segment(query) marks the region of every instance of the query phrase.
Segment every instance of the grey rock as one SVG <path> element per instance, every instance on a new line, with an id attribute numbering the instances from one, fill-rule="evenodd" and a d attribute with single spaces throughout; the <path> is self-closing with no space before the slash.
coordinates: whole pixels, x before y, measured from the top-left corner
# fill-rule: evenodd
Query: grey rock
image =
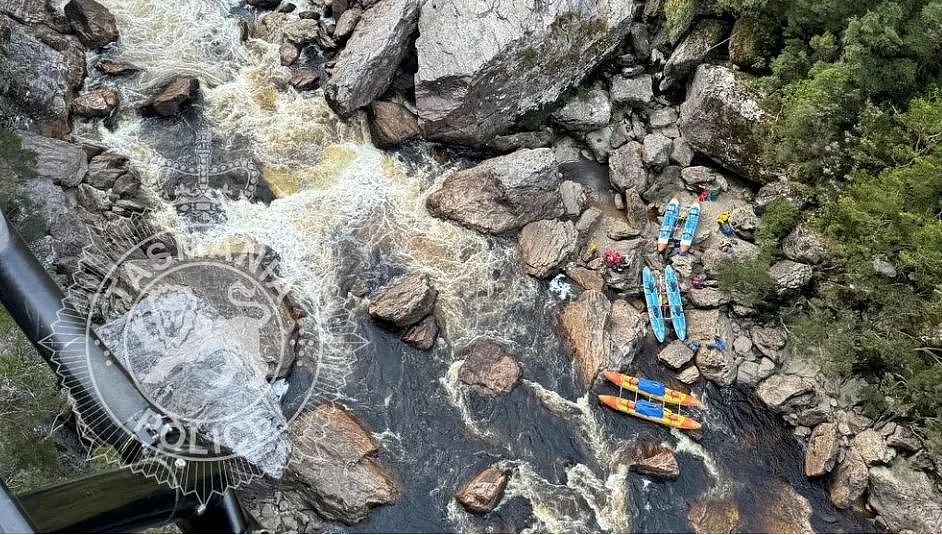
<path id="1" fill-rule="evenodd" d="M 751 330 L 751 336 L 756 348 L 764 355 L 774 359 L 778 357 L 779 351 L 783 349 L 787 342 L 786 334 L 783 329 L 772 327 L 753 327 Z"/>
<path id="2" fill-rule="evenodd" d="M 764 185 L 759 190 L 756 194 L 753 202 L 756 214 L 761 215 L 764 213 L 766 207 L 777 200 L 785 200 L 792 203 L 795 207 L 801 210 L 805 209 L 810 203 L 811 199 L 803 186 L 796 183 L 784 180 L 778 180 Z"/>
<path id="3" fill-rule="evenodd" d="M 687 98 L 682 105 L 678 126 L 683 136 L 697 152 L 707 155 L 729 170 L 747 179 L 761 183 L 768 182 L 778 177 L 779 172 L 763 164 L 762 156 L 764 140 L 755 128 L 769 119 L 761 109 L 755 96 L 732 71 L 724 67 L 712 65 L 700 65 L 687 92 Z"/>
<path id="4" fill-rule="evenodd" d="M 540 278 L 546 278 L 560 271 L 570 257 L 576 252 L 579 235 L 572 221 L 548 220 L 542 220 L 527 224 L 521 230 L 518 236 L 518 250 L 523 261 L 528 274 Z"/>
<path id="5" fill-rule="evenodd" d="M 651 43 L 647 25 L 640 23 L 636 23 L 631 25 L 629 32 L 629 36 L 630 42 L 638 60 L 643 62 L 650 57 L 651 51 Z"/>
<path id="6" fill-rule="evenodd" d="M 840 437 L 836 423 L 822 423 L 815 427 L 810 438 L 805 452 L 804 469 L 806 477 L 820 477 L 829 473 L 834 468 L 840 448 Z"/>
<path id="7" fill-rule="evenodd" d="M 517 229 L 530 222 L 561 216 L 563 209 L 559 191 L 560 174 L 553 151 L 549 149 L 523 149 L 511 154 L 486 160 L 476 166 L 450 175 L 439 188 L 431 192 L 427 198 L 427 206 L 432 215 L 453 220 L 463 225 L 482 232 L 498 234 Z"/>
<path id="8" fill-rule="evenodd" d="M 280 63 L 284 66 L 290 66 L 300 57 L 300 48 L 292 42 L 286 41 L 280 45 L 279 50 Z"/>
<path id="9" fill-rule="evenodd" d="M 588 189 L 583 185 L 577 182 L 567 180 L 560 183 L 560 194 L 565 213 L 567 215 L 576 216 L 582 213 L 585 208 L 588 201 L 589 195 Z"/>
<path id="10" fill-rule="evenodd" d="M 281 32 L 285 42 L 291 43 L 297 47 L 302 47 L 309 44 L 317 42 L 320 34 L 320 25 L 318 21 L 309 19 L 298 19 L 286 22 L 281 28 Z"/>
<path id="11" fill-rule="evenodd" d="M 683 341 L 674 340 L 658 353 L 658 360 L 672 369 L 677 370 L 682 368 L 694 358 L 694 351 L 687 346 Z"/>
<path id="12" fill-rule="evenodd" d="M 703 346 L 697 351 L 695 359 L 696 365 L 703 377 L 710 381 L 715 383 L 720 386 L 727 386 L 732 384 L 735 380 L 737 376 L 737 366 L 733 358 L 728 352 Z"/>
<path id="13" fill-rule="evenodd" d="M 513 152 L 520 149 L 533 149 L 551 146 L 554 138 L 554 134 L 552 130 L 546 128 L 538 131 L 520 132 L 494 137 L 486 143 L 486 146 L 496 151 L 504 153 Z"/>
<path id="14" fill-rule="evenodd" d="M 376 146 L 382 148 L 388 148 L 397 146 L 408 140 L 418 137 L 421 133 L 416 116 L 405 107 L 395 102 L 377 100 L 371 103 L 370 108 L 371 121 L 370 123 L 371 139 Z"/>
<path id="15" fill-rule="evenodd" d="M 459 488 L 455 495 L 456 500 L 468 511 L 477 514 L 485 514 L 493 510 L 498 504 L 502 498 L 508 481 L 508 474 L 506 470 L 492 465 L 479 473 Z"/>
<path id="16" fill-rule="evenodd" d="M 598 208 L 594 207 L 589 207 L 584 211 L 576 222 L 575 227 L 580 237 L 584 238 L 588 236 L 600 219 L 602 215 L 602 211 Z"/>
<path id="17" fill-rule="evenodd" d="M 808 379 L 791 375 L 773 375 L 760 383 L 756 391 L 758 398 L 772 410 L 781 413 L 798 410 L 816 404 L 817 398 L 814 384 Z"/>
<path id="18" fill-rule="evenodd" d="M 708 19 L 699 21 L 686 37 L 673 51 L 663 69 L 664 76 L 660 84 L 660 90 L 665 91 L 675 84 L 683 81 L 705 60 L 707 56 L 724 37 L 726 30 L 725 24 L 717 20 Z"/>
<path id="19" fill-rule="evenodd" d="M 728 190 L 728 182 L 722 174 L 708 167 L 702 166 L 686 167 L 681 171 L 681 176 L 685 184 L 694 187 L 696 191 L 701 186 L 713 189 Z"/>
<path id="20" fill-rule="evenodd" d="M 680 467 L 672 450 L 660 444 L 644 444 L 635 448 L 631 455 L 629 463 L 629 469 L 642 475 L 663 480 L 672 480 L 678 478 L 680 474 Z"/>
<path id="21" fill-rule="evenodd" d="M 69 112 L 72 95 L 71 86 L 71 71 L 65 54 L 41 41 L 25 26 L 5 16 L 0 14 L 0 72 L 4 72 L 3 89 L 0 93 L 0 114 L 4 119 L 4 127 L 24 129 L 46 136 L 61 137 L 69 132 Z"/>
<path id="22" fill-rule="evenodd" d="M 144 107 L 145 111 L 155 115 L 167 117 L 179 114 L 183 108 L 192 102 L 199 95 L 199 81 L 195 78 L 184 76 L 175 78 L 160 88 L 147 102 Z"/>
<path id="23" fill-rule="evenodd" d="M 684 191 L 685 185 L 681 177 L 681 167 L 669 165 L 659 172 L 653 172 L 650 176 L 650 182 L 648 188 L 643 191 L 642 195 L 646 201 L 663 206 L 680 191 Z"/>
<path id="24" fill-rule="evenodd" d="M 869 478 L 868 468 L 866 464 L 855 450 L 851 448 L 836 470 L 829 482 L 829 495 L 832 503 L 837 507 L 843 509 L 851 507 L 864 493 L 867 489 Z"/>
<path id="25" fill-rule="evenodd" d="M 116 41 L 119 35 L 118 30 L 114 16 L 102 5 L 94 0 L 70 0 L 64 7 L 65 14 L 82 43 L 89 49 L 95 49 Z"/>
<path id="26" fill-rule="evenodd" d="M 809 264 L 817 264 L 824 258 L 825 252 L 824 246 L 821 237 L 811 230 L 805 225 L 800 225 L 785 237 L 782 243 L 782 251 L 788 259 L 798 262 Z"/>
<path id="27" fill-rule="evenodd" d="M 887 446 L 883 438 L 879 433 L 872 429 L 866 429 L 855 436 L 851 443 L 851 447 L 856 449 L 865 463 L 868 465 L 881 464 L 886 464 L 895 456 L 895 452 Z"/>
<path id="28" fill-rule="evenodd" d="M 416 107 L 426 136 L 431 139 L 469 144 L 482 144 L 495 135 L 504 133 L 525 113 L 556 101 L 564 91 L 580 81 L 618 46 L 627 34 L 636 7 L 626 2 L 564 0 L 543 4 L 540 9 L 514 0 L 491 2 L 459 0 L 441 0 L 424 4 L 421 10 L 417 42 Z"/>
<path id="29" fill-rule="evenodd" d="M 651 128 L 655 130 L 659 130 L 671 128 L 676 125 L 678 119 L 677 110 L 673 107 L 662 107 L 648 113 L 648 122 Z"/>
<path id="30" fill-rule="evenodd" d="M 98 88 L 82 94 L 75 98 L 72 103 L 72 112 L 77 115 L 91 118 L 96 117 L 98 118 L 110 116 L 120 104 L 120 96 L 118 92 L 112 89 L 102 88 Z"/>
<path id="31" fill-rule="evenodd" d="M 899 450 L 913 453 L 921 449 L 922 445 L 920 441 L 908 428 L 901 425 L 897 425 L 892 434 L 889 435 L 886 440 L 887 445 Z"/>
<path id="32" fill-rule="evenodd" d="M 433 347 L 437 338 L 439 331 L 438 324 L 434 315 L 430 314 L 408 329 L 401 335 L 401 340 L 407 344 L 420 350 L 427 351 Z"/>
<path id="33" fill-rule="evenodd" d="M 88 168 L 85 151 L 80 146 L 58 140 L 24 132 L 19 132 L 23 150 L 32 151 L 35 155 L 35 172 L 38 177 L 46 178 L 63 187 L 75 187 L 85 178 Z"/>
<path id="34" fill-rule="evenodd" d="M 76 198 L 80 206 L 92 213 L 100 213 L 109 210 L 112 204 L 106 193 L 93 187 L 88 184 L 78 184 Z"/>
<path id="35" fill-rule="evenodd" d="M 644 164 L 643 148 L 641 144 L 635 141 L 630 141 L 612 152 L 609 157 L 609 180 L 615 189 L 622 192 L 631 189 L 638 191 L 644 191 L 647 186 L 648 174 Z"/>
<path id="36" fill-rule="evenodd" d="M 662 134 L 655 133 L 644 136 L 643 145 L 643 159 L 646 164 L 655 167 L 662 167 L 668 164 L 673 145 L 671 140 Z"/>
<path id="37" fill-rule="evenodd" d="M 898 274 L 895 266 L 884 258 L 877 257 L 873 259 L 872 265 L 874 272 L 886 278 L 892 279 L 896 278 Z"/>
<path id="38" fill-rule="evenodd" d="M 935 533 L 942 531 L 942 496 L 926 472 L 915 470 L 909 462 L 901 459 L 889 467 L 877 466 L 870 469 L 869 476 L 869 505 L 879 514 L 879 518 L 890 532 Z"/>
<path id="39" fill-rule="evenodd" d="M 643 107 L 653 100 L 653 83 L 650 75 L 645 74 L 632 77 L 618 76 L 614 77 L 611 84 L 611 98 L 614 103 L 627 105 L 638 108 Z"/>
<path id="40" fill-rule="evenodd" d="M 746 239 L 751 239 L 759 224 L 759 219 L 751 207 L 747 206 L 740 206 L 731 211 L 728 222 L 733 228 L 737 234 Z"/>
<path id="41" fill-rule="evenodd" d="M 578 132 L 585 132 L 602 128 L 608 124 L 611 118 L 612 109 L 608 94 L 605 90 L 598 88 L 593 88 L 583 95 L 578 95 L 571 99 L 561 108 L 551 115 L 553 122 L 566 129 Z"/>
<path id="42" fill-rule="evenodd" d="M 381 289 L 369 304 L 369 313 L 372 317 L 399 327 L 412 325 L 431 313 L 434 308 L 438 293 L 425 273 L 413 273 Z"/>
<path id="43" fill-rule="evenodd" d="M 519 380 L 521 373 L 520 367 L 513 355 L 508 352 L 501 344 L 490 340 L 480 340 L 473 343 L 469 348 L 459 369 L 458 375 L 462 383 L 469 385 L 477 392 L 483 395 L 492 396 L 509 393 Z"/>
<path id="44" fill-rule="evenodd" d="M 292 422 L 291 431 L 295 439 L 290 465 L 291 479 L 300 483 L 302 494 L 320 516 L 330 521 L 340 521 L 350 525 L 366 518 L 373 507 L 394 502 L 400 492 L 391 475 L 378 459 L 379 447 L 372 435 L 348 409 L 335 403 L 324 403 L 300 415 Z"/>
<path id="45" fill-rule="evenodd" d="M 727 341 L 732 340 L 732 330 L 731 323 L 727 315 L 719 309 L 715 308 L 711 309 L 692 309 L 685 311 L 687 323 L 687 340 L 699 340 L 703 344 L 712 343 L 717 335 Z"/>
<path id="46" fill-rule="evenodd" d="M 701 289 L 691 288 L 687 294 L 688 301 L 695 307 L 700 308 L 714 308 L 728 303 L 729 299 L 727 295 L 716 288 L 705 287 Z"/>
<path id="47" fill-rule="evenodd" d="M 569 302 L 561 309 L 558 319 L 560 335 L 572 358 L 577 378 L 584 387 L 591 387 L 600 366 L 608 357 L 611 351 L 611 340 L 605 329 L 611 312 L 611 303 L 601 291 L 586 290 L 577 299 Z"/>
<path id="48" fill-rule="evenodd" d="M 686 368 L 676 375 L 675 378 L 682 383 L 686 384 L 691 385 L 695 383 L 700 379 L 701 375 L 697 367 L 694 365 Z"/>
<path id="49" fill-rule="evenodd" d="M 745 361 L 740 363 L 738 367 L 736 381 L 741 384 L 753 386 L 765 378 L 761 376 L 758 362 L 751 361 Z"/>
<path id="50" fill-rule="evenodd" d="M 781 296 L 795 294 L 801 290 L 810 283 L 813 275 L 813 270 L 810 265 L 799 263 L 789 260 L 782 260 L 772 265 L 768 271 L 775 285 L 777 294 Z"/>
<path id="51" fill-rule="evenodd" d="M 611 148 L 611 141 L 612 130 L 609 126 L 601 129 L 590 132 L 585 136 L 586 145 L 588 146 L 597 162 L 602 163 L 607 162 Z"/>
<path id="52" fill-rule="evenodd" d="M 670 156 L 670 160 L 682 167 L 689 166 L 693 160 L 695 155 L 693 149 L 688 142 L 681 137 L 678 137 L 672 140 L 672 148 Z"/>
<path id="53" fill-rule="evenodd" d="M 418 0 L 380 0 L 363 13 L 346 45 L 337 57 L 330 77 L 325 86 L 325 96 L 333 109 L 343 116 L 348 116 L 384 93 L 389 86 L 402 59 L 407 52 L 409 39 L 416 27 L 416 22 L 419 15 Z"/>
<path id="54" fill-rule="evenodd" d="M 745 356 L 749 355 L 751 351 L 753 344 L 750 338 L 743 336 L 737 336 L 733 342 L 733 348 L 736 353 Z"/>
<path id="55" fill-rule="evenodd" d="M 597 270 L 576 266 L 572 266 L 567 268 L 565 272 L 568 277 L 585 290 L 602 290 L 604 286 L 604 280 L 602 276 Z"/>
<path id="56" fill-rule="evenodd" d="M 334 38 L 341 41 L 349 37 L 353 32 L 362 15 L 363 11 L 356 7 L 345 10 L 337 19 L 337 23 L 332 34 Z"/>

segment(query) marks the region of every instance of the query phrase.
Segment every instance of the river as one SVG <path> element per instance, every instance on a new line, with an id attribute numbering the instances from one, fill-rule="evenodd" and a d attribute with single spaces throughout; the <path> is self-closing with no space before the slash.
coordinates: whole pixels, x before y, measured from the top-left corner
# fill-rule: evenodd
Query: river
<path id="1" fill-rule="evenodd" d="M 320 351 L 317 397 L 341 400 L 366 422 L 381 442 L 381 457 L 404 490 L 397 504 L 376 509 L 366 521 L 354 526 L 328 525 L 328 532 L 570 531 L 688 532 L 687 511 L 696 500 L 732 501 L 740 511 L 740 531 L 767 531 L 769 512 L 777 507 L 782 481 L 794 487 L 813 507 L 812 525 L 821 532 L 870 530 L 868 522 L 830 506 L 823 483 L 808 481 L 802 474 L 802 447 L 782 423 L 761 408 L 750 392 L 697 385 L 706 407 L 699 414 L 705 430 L 699 440 L 608 411 L 574 385 L 571 363 L 554 330 L 556 314 L 567 295 L 525 275 L 516 265 L 514 240 L 484 236 L 427 215 L 423 194 L 449 171 L 468 163 L 459 157 L 440 164 L 431 146 L 419 144 L 397 152 L 383 152 L 370 145 L 360 123 L 343 124 L 328 108 L 320 92 L 300 94 L 287 87 L 288 71 L 279 64 L 278 46 L 258 39 L 241 40 L 241 21 L 252 17 L 232 0 L 102 0 L 118 19 L 121 57 L 146 69 L 141 75 L 116 82 L 127 105 L 112 130 L 100 125 L 93 134 L 108 146 L 126 154 L 153 188 L 161 187 L 156 155 L 181 159 L 193 151 L 194 131 L 211 134 L 215 158 L 248 157 L 256 161 L 278 197 L 269 203 L 234 200 L 225 202 L 225 222 L 193 237 L 208 243 L 238 235 L 249 236 L 277 252 L 294 297 L 306 310 L 305 336 L 316 338 Z M 439 310 L 444 336 L 431 353 L 415 351 L 369 321 L 362 307 L 342 292 L 351 275 L 362 276 L 372 290 L 398 274 L 417 270 L 429 273 L 440 292 Z M 509 395 L 485 399 L 460 388 L 456 351 L 481 336 L 507 343 L 522 365 L 524 380 Z M 198 108 L 177 121 L 140 118 L 131 105 L 142 102 L 155 83 L 171 74 L 197 75 L 204 84 Z M 453 502 L 453 491 L 477 470 L 496 461 L 515 468 L 501 507 L 485 517 L 470 515 Z M 678 480 L 661 484 L 627 472 L 622 458 L 627 448 L 640 441 L 664 442 L 676 450 L 682 473 Z M 670 379 L 669 372 L 655 363 L 657 348 L 650 342 L 636 359 L 637 369 L 656 379 Z M 176 232 L 191 233 L 168 204 L 157 217 Z M 88 85 L 102 82 L 93 72 Z"/>

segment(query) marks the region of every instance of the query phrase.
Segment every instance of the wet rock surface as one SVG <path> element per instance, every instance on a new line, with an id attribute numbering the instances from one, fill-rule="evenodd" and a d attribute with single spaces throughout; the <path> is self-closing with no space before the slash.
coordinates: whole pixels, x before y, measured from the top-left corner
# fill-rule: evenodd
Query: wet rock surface
<path id="1" fill-rule="evenodd" d="M 459 369 L 459 379 L 479 393 L 491 396 L 508 393 L 513 389 L 521 375 L 521 369 L 514 356 L 507 351 L 501 344 L 490 340 L 482 340 L 473 343 L 464 357 L 464 361 Z"/>
<path id="2" fill-rule="evenodd" d="M 658 444 L 646 444 L 638 447 L 632 452 L 630 462 L 630 469 L 639 474 L 657 479 L 662 479 L 666 480 L 675 479 L 680 476 L 680 468 L 673 451 Z"/>
<path id="3" fill-rule="evenodd" d="M 199 95 L 199 81 L 191 77 L 182 76 L 174 79 L 161 87 L 147 102 L 144 107 L 144 112 L 159 116 L 168 117 L 177 115 Z"/>
<path id="4" fill-rule="evenodd" d="M 371 301 L 369 307 L 369 314 L 376 319 L 400 327 L 412 325 L 427 316 L 433 311 L 438 293 L 432 284 L 430 278 L 425 273 L 413 273 L 381 289 Z"/>
<path id="5" fill-rule="evenodd" d="M 301 415 L 292 422 L 294 449 L 289 467 L 291 479 L 296 482 L 303 497 L 324 518 L 351 524 L 364 520 L 374 506 L 392 503 L 401 493 L 391 475 L 378 459 L 379 448 L 374 438 L 358 419 L 343 406 L 326 402 Z"/>
<path id="6" fill-rule="evenodd" d="M 329 79 L 325 86 L 325 95 L 332 107 L 341 115 L 346 116 L 351 114 L 357 109 L 365 106 L 378 97 L 389 87 L 397 68 L 407 51 L 408 40 L 415 29 L 419 11 L 419 2 L 415 0 L 380 0 L 363 12 L 346 45 L 337 58 Z"/>
<path id="7" fill-rule="evenodd" d="M 508 480 L 508 474 L 506 470 L 493 466 L 487 468 L 476 475 L 460 487 L 455 495 L 456 499 L 467 511 L 478 514 L 485 514 L 493 510 L 503 497 Z"/>
<path id="8" fill-rule="evenodd" d="M 114 16 L 102 5 L 94 0 L 70 0 L 64 7 L 65 14 L 74 30 L 78 35 L 83 44 L 90 49 L 101 47 L 117 40 L 119 35 L 118 30 Z"/>
<path id="9" fill-rule="evenodd" d="M 370 125 L 373 143 L 379 148 L 388 148 L 397 146 L 404 142 L 419 136 L 421 132 L 416 117 L 405 107 L 394 102 L 382 101 L 374 101 L 370 107 L 372 119 Z"/>

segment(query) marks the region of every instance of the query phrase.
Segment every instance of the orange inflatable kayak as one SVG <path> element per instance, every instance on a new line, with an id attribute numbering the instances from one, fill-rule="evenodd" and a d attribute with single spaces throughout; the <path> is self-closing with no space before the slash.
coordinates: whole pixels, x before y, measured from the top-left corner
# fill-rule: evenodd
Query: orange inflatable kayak
<path id="1" fill-rule="evenodd" d="M 661 383 L 620 373 L 615 371 L 606 371 L 602 373 L 606 380 L 619 387 L 652 399 L 659 401 L 665 405 L 678 405 L 686 407 L 701 407 L 700 401 L 693 395 L 667 388 Z"/>
<path id="2" fill-rule="evenodd" d="M 599 395 L 600 402 L 613 409 L 642 419 L 663 425 L 684 430 L 697 430 L 701 428 L 701 424 L 688 417 L 674 413 L 662 405 L 646 400 L 633 401 L 615 396 L 607 395 Z"/>

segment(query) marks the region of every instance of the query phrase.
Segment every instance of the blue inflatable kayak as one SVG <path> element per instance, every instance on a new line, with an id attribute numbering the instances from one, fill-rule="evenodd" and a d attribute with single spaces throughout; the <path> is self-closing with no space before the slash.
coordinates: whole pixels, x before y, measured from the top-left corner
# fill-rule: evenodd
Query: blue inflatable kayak
<path id="1" fill-rule="evenodd" d="M 686 253 L 689 249 L 696 234 L 696 230 L 699 222 L 701 209 L 699 204 L 697 201 L 687 209 L 687 217 L 683 227 L 681 239 L 681 245 L 680 249 L 681 253 Z"/>
<path id="2" fill-rule="evenodd" d="M 643 283 L 646 302 L 651 325 L 656 338 L 660 342 L 664 342 L 665 338 L 665 324 L 660 305 L 660 296 L 657 283 L 654 275 L 650 268 L 646 266 L 643 271 Z"/>
<path id="3" fill-rule="evenodd" d="M 664 251 L 673 238 L 674 230 L 677 224 L 680 210 L 680 204 L 677 198 L 673 197 L 666 207 L 661 226 L 658 234 L 657 247 L 658 252 Z"/>
<path id="4" fill-rule="evenodd" d="M 671 320 L 676 335 L 679 340 L 685 340 L 686 336 L 686 324 L 679 284 L 679 276 L 676 270 L 671 266 L 667 266 L 665 270 L 664 275 L 667 297 L 671 315 Z"/>

